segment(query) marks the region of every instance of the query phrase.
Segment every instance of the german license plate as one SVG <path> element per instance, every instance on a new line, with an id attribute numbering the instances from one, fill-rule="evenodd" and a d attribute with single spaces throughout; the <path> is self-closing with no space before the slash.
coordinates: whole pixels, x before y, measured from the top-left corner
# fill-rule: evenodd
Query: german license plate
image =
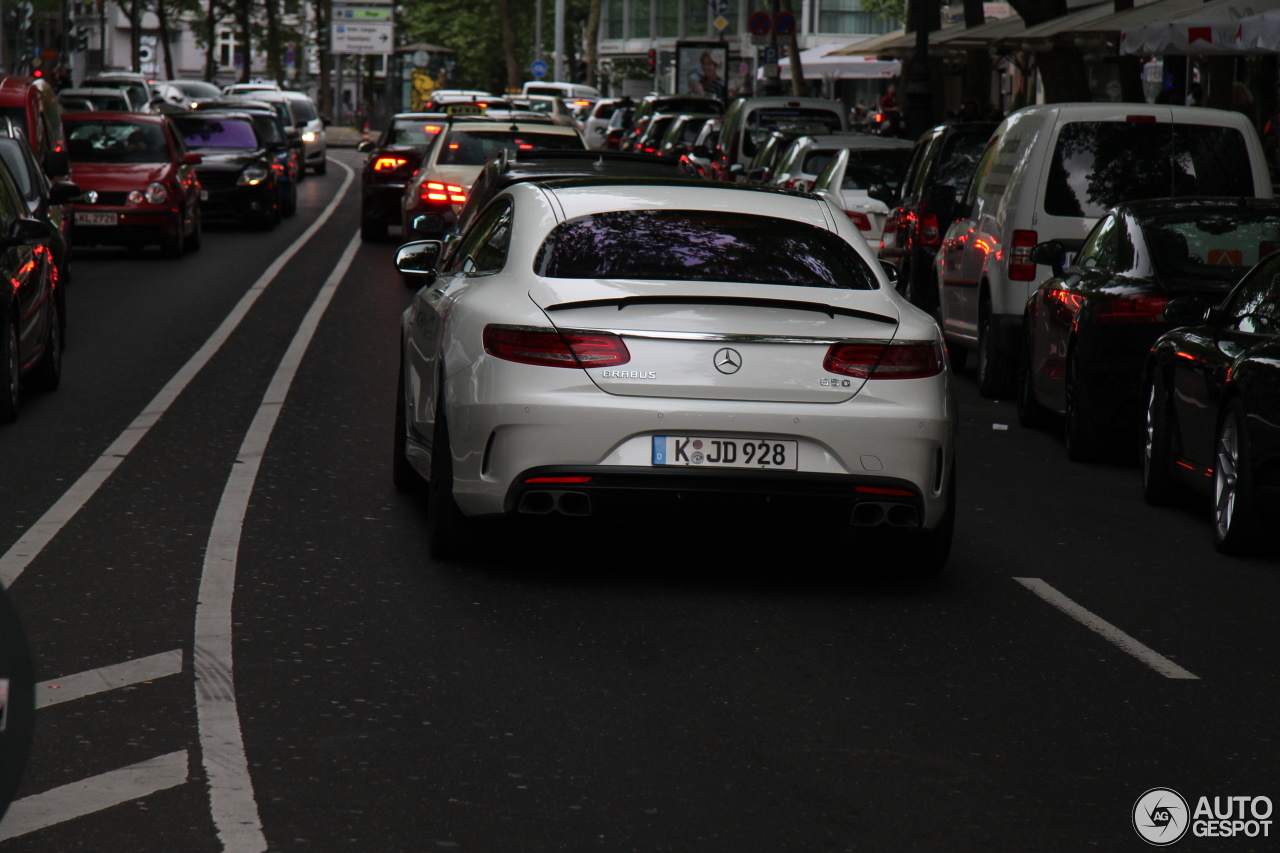
<path id="1" fill-rule="evenodd" d="M 200 194 L 200 201 L 207 201 L 209 198 L 209 192 L 205 189 L 201 189 Z"/>
<path id="2" fill-rule="evenodd" d="M 658 466 L 704 467 L 719 468 L 798 470 L 798 443 L 793 440 L 769 439 L 750 439 L 707 436 L 654 436 L 652 446 L 652 465 Z"/>
<path id="3" fill-rule="evenodd" d="M 76 224 L 81 225 L 104 226 L 113 226 L 117 225 L 118 217 L 116 213 L 76 211 L 74 220 Z"/>

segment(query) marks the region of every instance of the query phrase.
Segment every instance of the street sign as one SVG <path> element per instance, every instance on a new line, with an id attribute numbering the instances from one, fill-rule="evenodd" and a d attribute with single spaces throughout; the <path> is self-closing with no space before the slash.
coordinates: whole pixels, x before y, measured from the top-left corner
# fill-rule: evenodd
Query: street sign
<path id="1" fill-rule="evenodd" d="M 534 77 L 541 80 L 547 74 L 548 66 L 546 62 L 542 60 L 535 60 L 531 65 L 531 72 Z"/>
<path id="2" fill-rule="evenodd" d="M 782 11 L 773 19 L 773 28 L 776 33 L 781 36 L 789 36 L 795 33 L 796 29 L 796 23 L 794 15 L 790 12 Z"/>
<path id="3" fill-rule="evenodd" d="M 387 0 L 333 0 L 330 50 L 336 54 L 379 55 L 390 55 L 394 53 L 395 39 L 395 29 L 391 3 Z"/>
<path id="4" fill-rule="evenodd" d="M 759 61 L 761 65 L 777 65 L 779 57 L 778 54 L 779 53 L 777 45 L 765 45 L 759 49 Z"/>
<path id="5" fill-rule="evenodd" d="M 730 7 L 730 0 L 711 0 L 710 5 L 713 14 L 719 16 L 725 16 L 729 13 Z"/>
<path id="6" fill-rule="evenodd" d="M 721 15 L 714 19 L 713 23 L 717 31 L 721 32 L 726 29 L 730 22 L 725 16 Z"/>
<path id="7" fill-rule="evenodd" d="M 773 23 L 768 13 L 762 11 L 753 13 L 749 19 L 748 28 L 749 32 L 753 35 L 760 36 L 768 35 L 772 27 Z"/>

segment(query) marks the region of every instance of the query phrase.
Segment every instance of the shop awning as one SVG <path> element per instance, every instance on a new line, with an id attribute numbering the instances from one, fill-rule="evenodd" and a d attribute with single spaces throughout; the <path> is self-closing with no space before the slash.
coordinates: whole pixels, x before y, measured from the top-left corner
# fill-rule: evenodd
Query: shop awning
<path id="1" fill-rule="evenodd" d="M 1128 55 L 1234 55 L 1275 52 L 1280 41 L 1280 12 L 1273 3 L 1262 0 L 1212 0 L 1208 3 L 1182 4 L 1176 11 L 1171 8 L 1163 15 L 1124 27 L 1121 31 L 1120 53 Z"/>
<path id="2" fill-rule="evenodd" d="M 805 76 L 809 78 L 854 79 L 876 79 L 897 77 L 901 72 L 901 63 L 897 60 L 883 60 L 873 56 L 834 55 L 836 51 L 846 48 L 848 44 L 840 43 L 817 46 L 801 52 L 799 56 Z M 782 80 L 790 80 L 791 71 L 789 58 L 779 60 L 779 73 Z"/>

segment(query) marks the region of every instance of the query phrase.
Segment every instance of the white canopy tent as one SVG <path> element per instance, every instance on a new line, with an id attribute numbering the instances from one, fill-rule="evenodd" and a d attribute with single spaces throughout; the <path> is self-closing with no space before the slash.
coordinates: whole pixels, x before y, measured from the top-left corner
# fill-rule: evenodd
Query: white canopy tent
<path id="1" fill-rule="evenodd" d="M 817 46 L 801 52 L 799 56 L 805 76 L 811 78 L 838 79 L 884 79 L 898 77 L 901 72 L 901 62 L 897 60 L 882 60 L 872 56 L 832 55 L 834 51 L 848 48 L 847 42 Z M 779 60 L 779 75 L 782 80 L 791 80 L 790 60 L 784 57 Z"/>
<path id="2" fill-rule="evenodd" d="M 1272 53 L 1280 49 L 1280 11 L 1273 2 L 1265 0 L 1211 0 L 1164 21 L 1137 26 L 1121 31 L 1120 53 L 1139 56 L 1162 55 L 1237 55 L 1248 53 Z"/>

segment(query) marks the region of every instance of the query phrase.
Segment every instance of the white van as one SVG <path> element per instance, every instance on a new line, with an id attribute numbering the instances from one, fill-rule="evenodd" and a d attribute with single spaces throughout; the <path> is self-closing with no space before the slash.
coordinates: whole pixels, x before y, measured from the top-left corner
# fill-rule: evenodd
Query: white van
<path id="1" fill-rule="evenodd" d="M 964 200 L 957 206 L 952 187 L 934 187 L 930 192 L 931 206 L 940 205 L 939 219 L 950 208 L 953 212 L 933 268 L 938 284 L 939 317 L 955 369 L 962 368 L 969 350 L 976 350 L 979 390 L 987 397 L 1007 397 L 1013 393 L 1024 311 L 1029 296 L 1052 271 L 1032 261 L 1032 249 L 1039 243 L 1056 239 L 1074 253 L 1099 217 L 1115 204 L 1143 198 L 1197 195 L 1272 198 L 1271 183 L 1260 140 L 1250 121 L 1240 113 L 1193 107 L 1119 103 L 1082 103 L 1033 106 L 1014 112 L 998 126 L 977 165 Z"/>
<path id="2" fill-rule="evenodd" d="M 735 182 L 745 177 L 745 170 L 757 152 L 758 146 L 776 131 L 790 138 L 806 135 L 825 135 L 848 131 L 847 109 L 838 101 L 815 98 L 783 96 L 737 98 L 731 102 L 724 113 L 722 130 L 716 150 L 712 154 L 712 176 L 715 180 Z"/>
<path id="3" fill-rule="evenodd" d="M 593 87 L 579 84 L 556 82 L 530 81 L 524 83 L 521 94 L 526 97 L 531 96 L 550 96 L 562 98 L 568 102 L 583 101 L 596 102 L 602 97 L 600 92 Z"/>

